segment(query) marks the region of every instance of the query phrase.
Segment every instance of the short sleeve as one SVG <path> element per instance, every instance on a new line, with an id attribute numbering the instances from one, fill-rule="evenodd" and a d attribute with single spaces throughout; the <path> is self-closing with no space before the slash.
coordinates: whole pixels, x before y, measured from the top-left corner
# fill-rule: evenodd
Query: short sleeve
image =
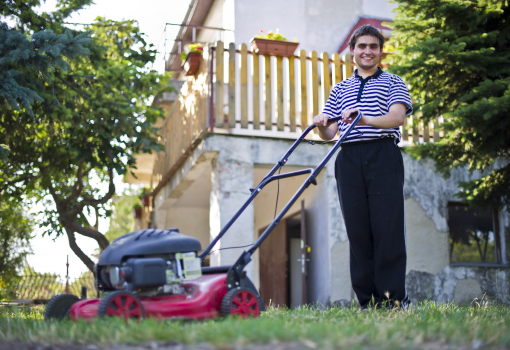
<path id="1" fill-rule="evenodd" d="M 340 84 L 337 84 L 332 91 L 324 107 L 323 112 L 323 113 L 328 115 L 331 117 L 336 117 L 341 115 L 339 106 L 340 102 L 339 100 L 338 102 L 338 97 L 340 89 Z"/>
<path id="2" fill-rule="evenodd" d="M 393 104 L 398 103 L 403 103 L 406 107 L 406 116 L 412 114 L 413 110 L 410 96 L 407 88 L 404 82 L 401 77 L 395 75 L 390 87 L 389 92 L 389 96 L 387 108 L 389 109 Z"/>

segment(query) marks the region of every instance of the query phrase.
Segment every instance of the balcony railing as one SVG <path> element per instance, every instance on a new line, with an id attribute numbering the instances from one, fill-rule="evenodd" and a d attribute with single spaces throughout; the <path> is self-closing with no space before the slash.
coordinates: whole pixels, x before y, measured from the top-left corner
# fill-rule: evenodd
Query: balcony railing
<path id="1" fill-rule="evenodd" d="M 157 156 L 152 177 L 153 194 L 157 193 L 168 181 L 206 134 L 211 133 L 225 133 L 266 137 L 295 138 L 312 122 L 313 117 L 322 110 L 332 89 L 335 85 L 353 74 L 354 65 L 350 55 L 345 55 L 342 60 L 337 53 L 333 54 L 300 51 L 290 58 L 278 56 L 263 56 L 248 50 L 247 45 L 242 43 L 238 50 L 232 42 L 225 48 L 223 42 L 218 41 L 215 46 L 206 47 L 199 70 L 195 75 L 187 79 L 166 118 L 160 132 L 161 140 L 165 146 L 165 152 L 160 152 Z M 439 121 L 425 125 L 421 123 L 412 123 L 413 116 L 407 118 L 402 129 L 403 142 L 409 144 L 439 140 L 441 136 L 437 128 Z M 313 133 L 312 138 L 319 137 Z"/>

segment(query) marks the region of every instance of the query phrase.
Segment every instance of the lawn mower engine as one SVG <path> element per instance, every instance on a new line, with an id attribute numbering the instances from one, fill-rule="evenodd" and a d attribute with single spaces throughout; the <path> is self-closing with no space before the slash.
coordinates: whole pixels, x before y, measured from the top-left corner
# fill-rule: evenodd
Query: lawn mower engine
<path id="1" fill-rule="evenodd" d="M 148 297 L 162 295 L 175 295 L 184 293 L 182 282 L 186 279 L 200 277 L 202 273 L 200 260 L 196 254 L 202 248 L 198 239 L 181 234 L 177 228 L 163 230 L 153 229 L 139 230 L 123 236 L 115 240 L 100 254 L 98 263 L 95 267 L 95 278 L 97 291 L 112 291 L 123 290 L 136 293 L 140 297 Z"/>

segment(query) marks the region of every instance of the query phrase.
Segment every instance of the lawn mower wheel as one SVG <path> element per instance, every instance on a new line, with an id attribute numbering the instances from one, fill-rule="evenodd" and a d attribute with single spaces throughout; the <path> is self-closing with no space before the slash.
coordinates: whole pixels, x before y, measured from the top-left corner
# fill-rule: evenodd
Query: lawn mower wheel
<path id="1" fill-rule="evenodd" d="M 126 320 L 131 319 L 135 319 L 139 321 L 145 317 L 145 311 L 139 297 L 132 293 L 127 291 L 116 291 L 106 295 L 99 304 L 97 313 L 98 317 L 111 316 L 115 316 L 123 318 Z"/>
<path id="2" fill-rule="evenodd" d="M 260 316 L 260 313 L 263 308 L 263 302 L 259 295 L 251 290 L 246 288 L 236 288 L 227 292 L 224 297 L 221 304 L 221 315 L 225 317 L 230 315 L 234 316 L 238 316 L 243 318 L 256 317 Z"/>
<path id="3" fill-rule="evenodd" d="M 50 299 L 46 306 L 44 314 L 44 319 L 47 321 L 54 319 L 59 320 L 63 319 L 68 316 L 71 306 L 75 303 L 80 300 L 78 297 L 72 294 L 59 294 Z"/>

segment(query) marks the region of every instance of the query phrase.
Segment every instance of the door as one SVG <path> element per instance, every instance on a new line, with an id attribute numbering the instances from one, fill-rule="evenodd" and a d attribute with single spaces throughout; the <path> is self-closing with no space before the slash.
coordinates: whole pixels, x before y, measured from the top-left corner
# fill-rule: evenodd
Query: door
<path id="1" fill-rule="evenodd" d="M 307 304 L 307 291 L 306 284 L 307 268 L 308 254 L 310 251 L 310 247 L 306 243 L 306 229 L 305 212 L 305 208 L 304 199 L 301 202 L 301 260 L 300 258 L 301 265 L 301 299 L 302 305 Z"/>
<path id="2" fill-rule="evenodd" d="M 288 253 L 287 222 L 283 219 L 273 230 L 261 245 L 259 249 L 260 273 L 260 294 L 263 301 L 266 306 L 270 304 L 277 306 L 288 306 L 288 263 L 287 259 Z M 265 230 L 265 229 L 259 230 L 259 237 Z"/>
<path id="3" fill-rule="evenodd" d="M 304 201 L 301 201 L 301 211 L 287 220 L 287 230 L 289 238 L 289 247 L 290 287 L 290 304 L 292 308 L 298 307 L 307 303 L 307 291 L 306 287 L 308 254 L 310 248 L 306 244 L 306 235 L 305 216 Z"/>

